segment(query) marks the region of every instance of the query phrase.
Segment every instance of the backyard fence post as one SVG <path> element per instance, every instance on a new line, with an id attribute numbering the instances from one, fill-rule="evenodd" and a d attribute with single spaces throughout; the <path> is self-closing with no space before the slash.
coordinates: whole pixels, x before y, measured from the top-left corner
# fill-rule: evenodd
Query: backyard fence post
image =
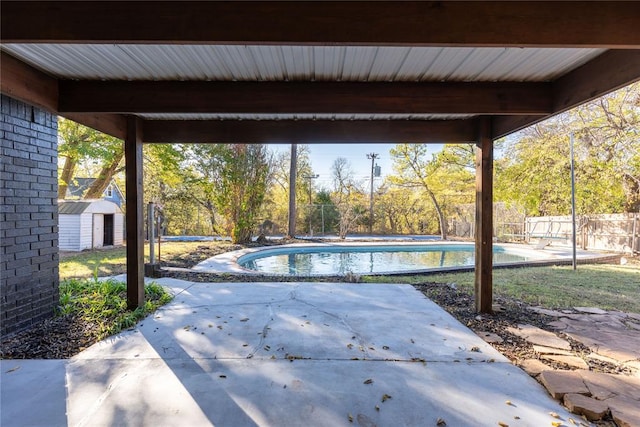
<path id="1" fill-rule="evenodd" d="M 149 201 L 147 211 L 147 227 L 148 233 L 149 249 L 150 263 L 153 264 L 155 263 L 155 250 L 154 233 L 155 229 L 154 224 L 154 203 Z"/>

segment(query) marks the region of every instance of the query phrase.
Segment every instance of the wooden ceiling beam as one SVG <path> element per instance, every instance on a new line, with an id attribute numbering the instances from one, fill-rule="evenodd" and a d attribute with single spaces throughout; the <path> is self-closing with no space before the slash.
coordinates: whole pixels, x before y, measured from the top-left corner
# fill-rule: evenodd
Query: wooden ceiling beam
<path id="1" fill-rule="evenodd" d="M 66 118 L 115 137 L 124 140 L 126 136 L 127 123 L 127 119 L 125 115 L 117 114 L 61 114 Z"/>
<path id="2" fill-rule="evenodd" d="M 553 93 L 553 113 L 546 117 L 536 116 L 511 116 L 495 117 L 493 121 L 494 138 L 501 137 L 535 124 L 552 116 L 566 111 L 630 84 L 640 80 L 640 50 L 610 50 L 598 56 L 580 67 L 561 77 L 552 83 Z"/>
<path id="3" fill-rule="evenodd" d="M 482 1 L 379 1 L 341 2 L 311 1 L 300 2 L 280 1 L 229 2 L 175 1 L 156 2 L 140 1 L 21 1 L 3 0 L 0 32 L 3 43 L 66 43 L 265 44 L 364 45 L 543 47 L 580 47 L 637 48 L 640 44 L 638 25 L 640 2 L 618 1 Z"/>
<path id="4" fill-rule="evenodd" d="M 473 142 L 476 135 L 476 120 L 467 120 L 430 121 L 410 120 L 355 120 L 351 121 L 337 120 L 304 120 L 294 121 L 290 120 L 270 121 L 245 120 L 205 121 L 171 121 L 145 120 L 143 127 L 144 142 L 175 143 L 299 143 L 307 144 L 316 143 L 450 143 Z"/>
<path id="5" fill-rule="evenodd" d="M 42 108 L 51 112 L 57 112 L 58 102 L 58 83 L 57 79 L 53 78 L 6 53 L 0 51 L 0 91 L 1 93 L 34 106 Z"/>
<path id="6" fill-rule="evenodd" d="M 551 87 L 548 83 L 419 83 L 311 82 L 193 82 L 159 81 L 155 82 L 99 81 L 60 81 L 60 112 L 89 113 L 270 113 L 312 113 L 417 114 L 549 114 L 552 108 Z"/>

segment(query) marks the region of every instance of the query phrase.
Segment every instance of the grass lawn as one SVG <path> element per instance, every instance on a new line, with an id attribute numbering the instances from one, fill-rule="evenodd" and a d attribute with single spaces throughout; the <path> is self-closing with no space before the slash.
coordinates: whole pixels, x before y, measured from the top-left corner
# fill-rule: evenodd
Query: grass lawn
<path id="1" fill-rule="evenodd" d="M 548 308 L 566 308 L 578 306 L 597 307 L 604 309 L 617 310 L 628 312 L 640 313 L 640 263 L 636 262 L 628 265 L 605 265 L 601 264 L 579 265 L 575 272 L 570 266 L 546 267 L 534 267 L 494 270 L 493 288 L 495 297 L 515 298 L 532 305 L 538 305 Z M 474 272 L 412 276 L 378 277 L 366 277 L 367 282 L 418 283 L 455 283 L 459 289 L 472 293 L 474 286 Z"/>
<path id="2" fill-rule="evenodd" d="M 534 267 L 494 270 L 494 296 L 514 298 L 533 305 L 538 305 L 548 308 L 565 308 L 577 306 L 588 306 L 640 313 L 640 259 L 633 257 L 627 265 L 579 265 L 576 272 L 569 266 L 553 267 Z M 61 256 L 60 265 L 60 278 L 91 278 L 96 271 L 98 276 L 107 276 L 120 274 L 126 272 L 126 248 L 114 249 L 96 250 Z M 472 294 L 474 285 L 474 273 L 450 273 L 428 275 L 376 277 L 362 277 L 365 282 L 404 283 L 455 283 L 460 289 Z M 167 242 L 162 244 L 161 253 L 163 260 L 194 252 L 199 246 L 218 247 L 222 253 L 227 242 Z M 148 261 L 148 245 L 145 245 L 145 261 Z"/>
<path id="3" fill-rule="evenodd" d="M 126 247 L 117 247 L 119 248 L 102 249 L 79 252 L 80 253 L 64 253 L 60 258 L 60 279 L 63 280 L 69 278 L 88 278 L 93 276 L 96 271 L 98 277 L 111 276 L 121 274 L 126 272 Z M 223 242 L 163 242 L 161 245 L 161 258 L 174 256 L 194 251 L 198 246 L 207 245 L 226 244 Z M 149 245 L 145 243 L 145 262 L 149 262 Z M 158 248 L 156 243 L 156 257 Z"/>

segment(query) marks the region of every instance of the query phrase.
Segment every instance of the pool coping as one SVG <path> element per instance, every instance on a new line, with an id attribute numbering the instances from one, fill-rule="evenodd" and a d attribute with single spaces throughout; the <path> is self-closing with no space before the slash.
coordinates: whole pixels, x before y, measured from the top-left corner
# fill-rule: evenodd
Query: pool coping
<path id="1" fill-rule="evenodd" d="M 242 275 L 284 277 L 313 277 L 342 276 L 346 274 L 314 274 L 296 275 L 280 273 L 267 273 L 243 268 L 237 262 L 244 256 L 260 252 L 280 250 L 291 248 L 357 247 L 413 246 L 459 245 L 464 246 L 473 245 L 473 242 L 450 241 L 410 242 L 387 241 L 383 242 L 352 242 L 295 243 L 284 245 L 247 248 L 217 255 L 199 263 L 190 269 L 194 272 L 209 273 L 220 273 L 236 275 Z M 528 245 L 508 243 L 499 243 L 497 246 L 518 250 L 534 251 L 548 255 L 542 259 L 529 261 L 494 264 L 493 269 L 534 266 L 572 265 L 572 252 L 570 248 L 560 247 L 548 247 L 541 249 Z M 469 266 L 439 267 L 423 269 L 369 273 L 351 273 L 362 276 L 386 276 L 431 274 L 474 271 L 476 266 Z M 576 255 L 577 264 L 616 262 L 621 255 L 617 254 L 577 250 Z"/>

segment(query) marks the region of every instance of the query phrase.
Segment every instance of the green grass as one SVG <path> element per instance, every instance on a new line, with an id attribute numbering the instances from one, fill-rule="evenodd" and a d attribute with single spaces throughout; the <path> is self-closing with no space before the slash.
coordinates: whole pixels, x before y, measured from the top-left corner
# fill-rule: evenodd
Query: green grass
<path id="1" fill-rule="evenodd" d="M 88 278 L 93 277 L 96 273 L 100 277 L 111 276 L 126 273 L 126 247 L 119 247 L 117 248 L 103 249 L 84 251 L 77 253 L 62 255 L 60 261 L 60 279 L 77 278 Z M 163 242 L 161 245 L 161 258 L 168 257 L 186 253 L 195 250 L 198 246 L 215 244 L 218 242 Z M 145 243 L 145 262 L 148 262 L 149 245 Z M 156 257 L 158 248 L 156 244 Z"/>
<path id="2" fill-rule="evenodd" d="M 124 329 L 133 327 L 136 323 L 161 306 L 171 301 L 172 297 L 160 285 L 152 283 L 145 286 L 145 301 L 144 305 L 133 310 L 127 310 L 126 293 L 126 284 L 112 280 L 99 281 L 95 279 L 71 279 L 63 280 L 60 285 L 60 304 L 58 310 L 59 315 L 71 315 L 76 316 L 92 327 L 95 338 L 99 340 L 119 332 Z"/>
<path id="3" fill-rule="evenodd" d="M 577 271 L 565 266 L 553 267 L 534 267 L 494 270 L 493 288 L 495 297 L 515 298 L 529 304 L 542 306 L 548 308 L 567 308 L 577 306 L 586 306 L 612 310 L 640 313 L 640 265 L 611 265 L 596 264 L 592 265 L 579 265 Z M 460 288 L 472 294 L 474 286 L 474 272 L 412 276 L 376 277 L 365 277 L 366 282 L 407 283 L 454 283 Z"/>

